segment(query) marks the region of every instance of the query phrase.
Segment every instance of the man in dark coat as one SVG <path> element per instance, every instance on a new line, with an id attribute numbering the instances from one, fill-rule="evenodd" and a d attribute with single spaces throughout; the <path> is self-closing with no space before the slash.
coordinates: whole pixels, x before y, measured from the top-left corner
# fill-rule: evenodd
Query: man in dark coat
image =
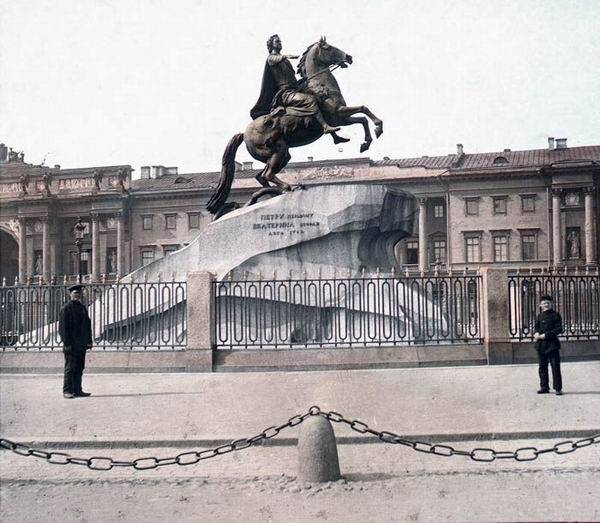
<path id="1" fill-rule="evenodd" d="M 553 301 L 551 296 L 547 295 L 541 297 L 540 305 L 541 313 L 537 316 L 534 335 L 535 345 L 538 355 L 539 367 L 540 387 L 539 394 L 549 393 L 548 362 L 551 366 L 553 379 L 553 387 L 557 395 L 562 395 L 562 379 L 560 367 L 560 342 L 557 336 L 563 332 L 562 319 L 559 313 L 553 310 Z"/>
<path id="2" fill-rule="evenodd" d="M 70 301 L 61 309 L 59 319 L 59 333 L 62 339 L 64 347 L 63 351 L 65 359 L 63 390 L 63 396 L 67 399 L 90 396 L 90 393 L 84 392 L 81 385 L 82 375 L 85 365 L 86 350 L 92 347 L 91 322 L 86 307 L 80 302 L 82 285 L 74 285 L 68 289 L 70 294 Z"/>

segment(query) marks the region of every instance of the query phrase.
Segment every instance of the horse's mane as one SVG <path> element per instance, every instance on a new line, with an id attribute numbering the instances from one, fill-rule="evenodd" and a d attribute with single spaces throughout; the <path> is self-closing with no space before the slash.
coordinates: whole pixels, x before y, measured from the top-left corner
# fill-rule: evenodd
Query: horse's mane
<path id="1" fill-rule="evenodd" d="M 319 43 L 320 42 L 316 42 L 310 45 L 309 45 L 300 58 L 297 67 L 297 71 L 299 75 L 300 73 L 301 78 L 306 78 L 307 74 L 306 73 L 306 66 L 305 68 L 306 58 L 308 53 L 315 45 Z"/>

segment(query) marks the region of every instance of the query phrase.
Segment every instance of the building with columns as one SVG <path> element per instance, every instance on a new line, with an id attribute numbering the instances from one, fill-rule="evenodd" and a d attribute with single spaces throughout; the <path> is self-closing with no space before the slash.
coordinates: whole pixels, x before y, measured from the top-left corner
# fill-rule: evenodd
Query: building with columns
<path id="1" fill-rule="evenodd" d="M 600 205 L 600 145 L 567 148 L 566 139 L 550 140 L 545 149 L 469 154 L 460 144 L 451 155 L 374 161 L 368 158 L 298 162 L 289 164 L 280 177 L 291 184 L 350 183 L 387 183 L 404 189 L 418 197 L 418 215 L 414 235 L 399 242 L 395 248 L 398 270 L 427 270 L 434 267 L 458 270 L 494 265 L 508 268 L 597 267 L 599 257 Z M 141 167 L 141 178 L 132 181 L 130 165 L 65 169 L 27 164 L 23 154 L 16 154 L 0 144 L 0 275 L 10 282 L 28 277 L 73 277 L 78 271 L 94 279 L 115 277 L 130 272 L 189 243 L 213 219 L 204 208 L 218 181 L 219 172 L 179 174 L 177 167 Z M 239 166 L 230 198 L 243 205 L 259 187 L 254 178 L 259 171 L 249 161 Z M 79 218 L 84 225 L 81 252 L 76 248 L 74 227 Z"/>

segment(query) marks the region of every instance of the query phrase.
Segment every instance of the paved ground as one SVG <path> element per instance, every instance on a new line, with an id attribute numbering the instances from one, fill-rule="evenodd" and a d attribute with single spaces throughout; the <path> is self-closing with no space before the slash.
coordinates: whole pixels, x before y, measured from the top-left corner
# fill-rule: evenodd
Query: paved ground
<path id="1" fill-rule="evenodd" d="M 526 446 L 547 447 L 560 440 L 590 432 L 600 433 L 600 362 L 564 364 L 565 396 L 538 395 L 535 365 L 514 366 L 281 373 L 199 374 L 101 374 L 84 376 L 84 385 L 95 394 L 87 399 L 63 400 L 58 375 L 0 375 L 0 436 L 57 448 L 76 456 L 106 455 L 127 460 L 146 456 L 169 457 L 219 441 L 252 435 L 316 404 L 364 421 L 373 427 L 437 442 L 449 442 L 456 448 L 492 447 L 504 451 Z M 600 444 L 565 455 L 545 454 L 529 464 L 505 460 L 489 464 L 475 463 L 465 457 L 441 457 L 415 452 L 409 448 L 375 443 L 335 423 L 341 469 L 347 482 L 309 487 L 295 482 L 297 428 L 288 429 L 269 446 L 253 447 L 187 467 L 172 466 L 153 471 L 136 472 L 123 468 L 100 473 L 76 466 L 54 466 L 37 459 L 0 451 L 0 520 L 5 521 L 240 521 L 300 521 L 325 519 L 336 521 L 437 521 L 441 519 L 471 521 L 600 520 Z"/>
<path id="2" fill-rule="evenodd" d="M 0 432 L 4 437 L 30 441 L 167 441 L 230 439 L 252 435 L 316 404 L 325 410 L 335 410 L 351 418 L 358 418 L 375 427 L 409 435 L 496 434 L 509 433 L 568 432 L 600 428 L 600 361 L 564 364 L 565 396 L 537 395 L 537 369 L 532 365 L 343 371 L 191 374 L 91 374 L 84 377 L 84 387 L 94 395 L 85 399 L 66 400 L 62 398 L 60 375 L 0 375 Z M 357 435 L 349 430 L 340 430 L 339 436 Z"/>

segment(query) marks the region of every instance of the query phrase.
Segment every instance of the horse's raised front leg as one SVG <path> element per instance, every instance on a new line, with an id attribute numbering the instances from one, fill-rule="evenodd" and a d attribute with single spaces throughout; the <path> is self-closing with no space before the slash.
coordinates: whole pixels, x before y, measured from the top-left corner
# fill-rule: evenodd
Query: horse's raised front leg
<path id="1" fill-rule="evenodd" d="M 338 114 L 341 116 L 351 116 L 358 113 L 362 113 L 368 116 L 375 126 L 375 134 L 376 138 L 379 138 L 383 132 L 383 124 L 382 120 L 372 113 L 367 106 L 362 105 L 360 106 L 342 106 L 337 109 Z"/>
<path id="2" fill-rule="evenodd" d="M 348 116 L 344 118 L 339 120 L 340 125 L 344 126 L 359 123 L 357 124 L 362 124 L 365 134 L 364 141 L 359 148 L 361 153 L 369 149 L 370 145 L 372 142 L 372 137 L 370 132 L 369 125 L 367 118 L 362 116 Z"/>

